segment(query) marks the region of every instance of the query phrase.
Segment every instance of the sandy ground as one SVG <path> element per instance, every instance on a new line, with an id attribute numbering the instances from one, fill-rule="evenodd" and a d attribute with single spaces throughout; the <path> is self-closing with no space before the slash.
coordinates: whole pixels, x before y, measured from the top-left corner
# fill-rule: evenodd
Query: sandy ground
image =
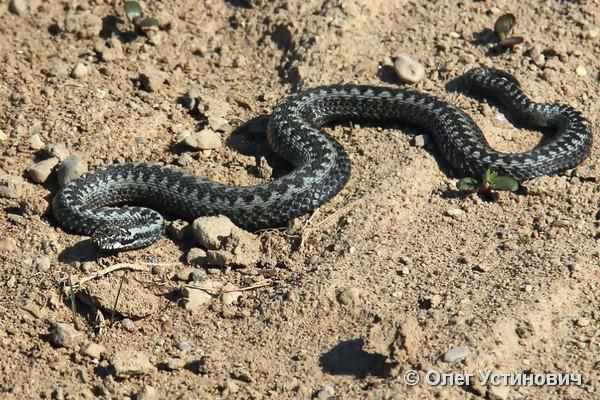
<path id="1" fill-rule="evenodd" d="M 597 131 L 600 4 L 596 1 L 498 1 L 274 0 L 143 2 L 145 13 L 159 19 L 161 30 L 135 36 L 119 1 L 15 1 L 19 16 L 0 1 L 0 174 L 13 183 L 0 199 L 0 399 L 156 398 L 486 399 L 597 399 L 600 395 L 600 277 L 596 214 L 598 210 L 597 144 L 582 169 L 532 182 L 529 195 L 501 193 L 497 201 L 455 196 L 455 180 L 436 152 L 410 145 L 415 129 L 338 126 L 327 130 L 351 154 L 353 175 L 345 189 L 297 229 L 267 231 L 258 235 L 260 258 L 244 268 L 209 268 L 207 280 L 244 290 L 227 299 L 213 292 L 203 307 L 181 308 L 179 273 L 186 268 L 191 241 L 165 238 L 152 247 L 115 256 L 101 256 L 85 245 L 85 238 L 64 232 L 48 211 L 48 204 L 58 188 L 56 171 L 42 184 L 31 182 L 27 170 L 32 164 L 45 158 L 43 145 L 58 144 L 86 160 L 90 169 L 115 161 L 142 160 L 181 165 L 196 174 L 234 185 L 254 184 L 263 178 L 252 154 L 244 154 L 230 146 L 198 152 L 172 145 L 186 133 L 217 124 L 224 143 L 237 128 L 269 111 L 286 94 L 315 85 L 344 82 L 399 85 L 389 74 L 392 57 L 404 52 L 425 65 L 426 77 L 414 87 L 438 96 L 468 111 L 495 147 L 506 151 L 530 149 L 541 136 L 515 129 L 493 107 L 445 88 L 446 83 L 474 66 L 493 66 L 513 73 L 533 100 L 568 103 L 583 112 Z M 443 373 L 477 375 L 488 371 L 546 377 L 567 373 L 571 385 L 487 385 L 474 377 L 468 384 L 434 385 L 426 383 Z M 515 34 L 525 37 L 524 43 L 502 54 L 491 51 L 493 22 L 506 11 L 517 16 Z M 64 286 L 121 262 L 136 265 L 142 271 L 118 271 L 90 281 L 74 298 Z M 216 104 L 205 113 L 187 111 L 185 95 L 191 90 Z M 414 369 L 422 381 L 413 387 L 404 381 Z M 83 299 L 105 298 L 86 306 Z"/>

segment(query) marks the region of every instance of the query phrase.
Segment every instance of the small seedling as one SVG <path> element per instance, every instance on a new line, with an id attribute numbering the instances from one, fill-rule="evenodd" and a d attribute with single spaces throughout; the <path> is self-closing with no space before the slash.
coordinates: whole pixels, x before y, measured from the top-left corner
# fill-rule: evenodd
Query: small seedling
<path id="1" fill-rule="evenodd" d="M 157 29 L 159 26 L 159 22 L 156 18 L 150 17 L 144 17 L 142 9 L 138 1 L 124 1 L 124 10 L 126 15 L 128 19 L 134 26 L 138 31 L 145 32 L 151 29 Z"/>
<path id="2" fill-rule="evenodd" d="M 516 17 L 512 14 L 508 13 L 501 16 L 496 20 L 494 27 L 494 31 L 496 35 L 499 40 L 499 46 L 504 49 L 511 49 L 515 46 L 519 44 L 524 42 L 524 38 L 520 36 L 511 36 L 511 35 L 516 24 Z"/>
<path id="3" fill-rule="evenodd" d="M 501 16 L 497 19 L 495 23 L 494 30 L 499 40 L 503 40 L 507 39 L 512 32 L 516 23 L 516 17 L 512 14 L 508 13 Z"/>
<path id="4" fill-rule="evenodd" d="M 490 169 L 487 169 L 484 173 L 481 181 L 471 177 L 460 179 L 457 185 L 458 190 L 468 192 L 477 192 L 482 195 L 489 195 L 494 191 L 508 191 L 515 192 L 519 187 L 519 182 L 510 176 L 498 176 L 497 173 Z"/>

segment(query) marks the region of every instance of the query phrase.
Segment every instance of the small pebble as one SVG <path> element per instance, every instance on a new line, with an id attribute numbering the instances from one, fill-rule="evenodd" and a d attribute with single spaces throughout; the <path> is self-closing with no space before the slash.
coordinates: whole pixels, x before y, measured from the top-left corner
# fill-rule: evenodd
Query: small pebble
<path id="1" fill-rule="evenodd" d="M 178 341 L 176 344 L 177 349 L 183 352 L 188 352 L 192 350 L 193 349 L 193 345 L 190 341 L 184 340 L 180 340 L 182 341 Z"/>
<path id="2" fill-rule="evenodd" d="M 9 11 L 19 16 L 27 15 L 26 14 L 27 12 L 29 7 L 28 2 L 25 0 L 10 0 L 8 7 L 9 7 Z"/>
<path id="3" fill-rule="evenodd" d="M 186 260 L 188 264 L 193 265 L 204 265 L 207 261 L 207 254 L 205 250 L 198 248 L 191 248 L 188 253 L 186 257 Z"/>
<path id="4" fill-rule="evenodd" d="M 192 227 L 195 239 L 199 245 L 206 249 L 219 249 L 221 246 L 222 240 L 230 236 L 237 227 L 225 216 L 216 216 L 212 217 L 202 217 L 198 218 L 193 222 Z"/>
<path id="5" fill-rule="evenodd" d="M 200 282 L 207 278 L 208 275 L 206 271 L 202 270 L 203 269 L 194 268 L 194 270 L 190 273 L 189 278 L 190 282 Z"/>
<path id="6" fill-rule="evenodd" d="M 578 76 L 583 77 L 587 75 L 587 69 L 583 66 L 578 66 L 575 71 Z"/>
<path id="7" fill-rule="evenodd" d="M 87 163 L 82 160 L 78 155 L 71 155 L 64 160 L 60 166 L 57 171 L 57 177 L 59 185 L 63 187 L 68 183 L 73 180 L 79 177 L 88 171 Z"/>
<path id="8" fill-rule="evenodd" d="M 79 62 L 81 63 L 77 63 L 71 72 L 72 77 L 77 79 L 85 77 L 89 72 L 89 67 L 83 63 Z"/>
<path id="9" fill-rule="evenodd" d="M 57 323 L 52 324 L 50 331 L 50 340 L 53 345 L 60 347 L 70 348 L 74 347 L 80 343 L 83 339 L 83 335 L 75 329 L 72 325 L 65 323 Z"/>
<path id="10" fill-rule="evenodd" d="M 40 256 L 33 259 L 32 264 L 33 269 L 38 272 L 45 272 L 49 270 L 51 265 L 51 261 L 49 257 L 45 256 Z"/>
<path id="11" fill-rule="evenodd" d="M 453 218 L 458 219 L 465 215 L 465 211 L 461 210 L 463 209 L 455 208 L 450 208 L 444 212 L 444 214 Z"/>
<path id="12" fill-rule="evenodd" d="M 95 343 L 89 343 L 89 344 L 85 346 L 81 349 L 81 353 L 95 359 L 100 359 L 102 355 L 106 352 L 106 348 L 103 345 Z"/>
<path id="13" fill-rule="evenodd" d="M 394 68 L 400 80 L 401 80 L 407 83 L 415 83 L 421 81 L 425 76 L 425 71 L 424 66 L 407 55 L 403 54 L 395 56 Z"/>
<path id="14" fill-rule="evenodd" d="M 459 347 L 454 347 L 449 350 L 445 353 L 443 358 L 444 362 L 451 363 L 458 362 L 464 360 L 470 353 L 469 348 L 464 346 L 457 346 Z"/>
<path id="15" fill-rule="evenodd" d="M 9 137 L 8 136 L 5 132 L 0 130 L 0 143 L 7 141 Z"/>
<path id="16" fill-rule="evenodd" d="M 545 55 L 543 54 L 541 54 L 537 56 L 532 58 L 532 60 L 536 66 L 541 67 L 542 67 L 545 65 L 546 61 Z"/>
<path id="17" fill-rule="evenodd" d="M 180 370 L 184 368 L 186 364 L 186 361 L 182 359 L 178 358 L 168 357 L 164 362 L 165 365 L 167 369 L 171 371 L 175 371 Z"/>
<path id="18" fill-rule="evenodd" d="M 45 144 L 41 138 L 39 134 L 33 134 L 29 139 L 29 144 L 31 149 L 36 150 L 40 150 L 44 148 Z"/>
<path id="19" fill-rule="evenodd" d="M 196 150 L 204 150 L 217 149 L 222 147 L 222 143 L 220 134 L 210 129 L 202 129 L 204 130 L 194 132 L 187 136 L 183 139 L 182 143 Z"/>
<path id="20" fill-rule="evenodd" d="M 580 327 L 585 327 L 589 325 L 591 321 L 587 318 L 581 318 L 577 319 L 577 325 Z"/>
<path id="21" fill-rule="evenodd" d="M 116 376 L 120 378 L 126 378 L 131 376 L 144 375 L 149 373 L 155 370 L 155 368 L 150 362 L 148 355 L 143 352 L 131 350 L 125 350 L 115 353 L 111 359 L 111 363 L 114 368 Z"/>
<path id="22" fill-rule="evenodd" d="M 411 142 L 413 146 L 422 148 L 423 147 L 430 147 L 432 142 L 431 143 L 431 139 L 429 135 L 417 135 L 415 136 L 414 136 Z"/>
<path id="23" fill-rule="evenodd" d="M 599 37 L 600 35 L 600 29 L 594 28 L 587 30 L 584 36 L 590 39 L 594 39 Z"/>
<path id="24" fill-rule="evenodd" d="M 53 157 L 48 159 L 35 163 L 26 169 L 27 174 L 33 182 L 38 183 L 44 183 L 52 172 L 53 170 L 59 162 L 59 158 Z"/>
<path id="25" fill-rule="evenodd" d="M 126 318 L 121 321 L 121 326 L 126 330 L 130 332 L 132 332 L 136 330 L 136 328 L 135 324 L 131 319 L 127 318 Z"/>

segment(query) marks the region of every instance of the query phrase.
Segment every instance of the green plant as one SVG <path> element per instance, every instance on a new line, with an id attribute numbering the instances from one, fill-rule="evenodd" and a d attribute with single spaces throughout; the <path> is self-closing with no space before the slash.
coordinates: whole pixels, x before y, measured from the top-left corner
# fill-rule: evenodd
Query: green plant
<path id="1" fill-rule="evenodd" d="M 481 194 L 490 194 L 494 191 L 509 191 L 513 192 L 519 189 L 519 182 L 510 176 L 500 176 L 491 169 L 487 169 L 484 173 L 482 179 L 480 180 L 470 177 L 464 178 L 458 181 L 457 188 L 461 191 L 472 192 L 476 191 Z"/>
<path id="2" fill-rule="evenodd" d="M 159 22 L 156 18 L 150 17 L 144 17 L 142 9 L 138 1 L 124 1 L 124 10 L 126 15 L 128 19 L 134 26 L 138 30 L 144 32 L 149 29 L 155 28 L 159 26 Z"/>

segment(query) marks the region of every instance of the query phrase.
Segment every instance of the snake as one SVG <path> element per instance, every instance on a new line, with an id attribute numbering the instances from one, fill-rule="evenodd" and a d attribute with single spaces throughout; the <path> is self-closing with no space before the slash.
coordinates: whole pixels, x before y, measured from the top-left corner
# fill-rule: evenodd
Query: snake
<path id="1" fill-rule="evenodd" d="M 202 216 L 226 215 L 236 226 L 252 231 L 283 226 L 290 220 L 314 210 L 337 194 L 348 181 L 351 171 L 349 156 L 339 143 L 322 130 L 323 126 L 346 121 L 372 121 L 376 123 L 394 122 L 417 127 L 430 133 L 436 149 L 459 176 L 479 177 L 489 170 L 512 177 L 520 182 L 539 176 L 556 174 L 575 167 L 589 155 L 592 144 L 590 124 L 580 112 L 568 105 L 534 102 L 525 95 L 518 80 L 506 71 L 479 67 L 468 71 L 458 78 L 465 91 L 493 102 L 513 121 L 525 128 L 549 129 L 550 137 L 528 151 L 511 153 L 494 150 L 472 118 L 462 110 L 430 94 L 405 88 L 346 84 L 321 86 L 291 94 L 274 107 L 268 122 L 266 136 L 269 145 L 274 152 L 292 165 L 291 172 L 272 180 L 252 186 L 230 186 L 188 173 L 178 168 L 141 162 L 110 164 L 87 173 L 63 186 L 52 200 L 53 215 L 65 230 L 91 237 L 91 241 L 101 250 L 120 251 L 141 248 L 156 242 L 164 232 L 166 224 L 165 215 L 190 221 Z"/>

